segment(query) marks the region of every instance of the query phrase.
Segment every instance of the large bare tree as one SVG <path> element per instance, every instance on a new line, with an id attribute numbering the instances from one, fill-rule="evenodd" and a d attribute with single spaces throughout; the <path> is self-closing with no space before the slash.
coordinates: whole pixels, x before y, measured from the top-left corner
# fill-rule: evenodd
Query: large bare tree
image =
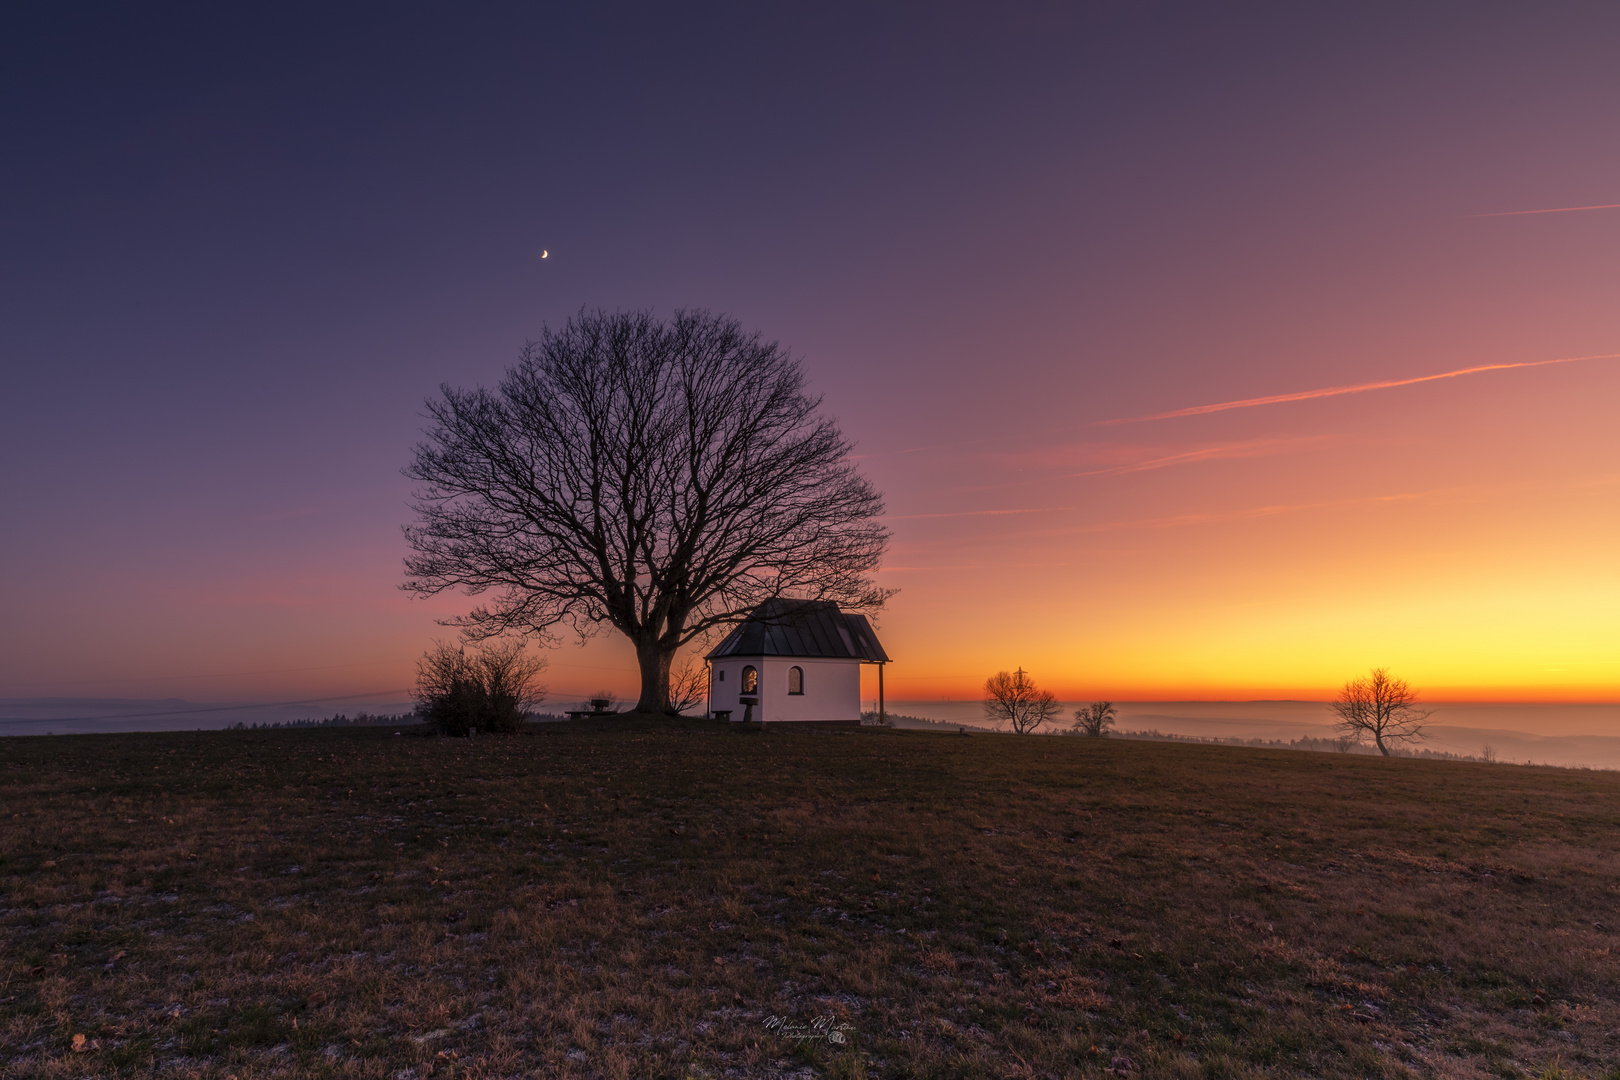
<path id="1" fill-rule="evenodd" d="M 805 388 L 801 365 L 782 346 L 747 331 L 732 317 L 683 309 L 666 322 L 646 313 L 583 312 L 528 345 L 496 389 L 446 387 L 426 405 L 432 424 L 405 473 L 416 482 L 405 589 L 431 595 L 454 589 L 493 597 L 452 622 L 474 641 L 512 632 L 551 639 L 561 625 L 585 638 L 606 623 L 634 643 L 642 679 L 637 711 L 668 710 L 670 664 L 678 648 L 718 626 L 740 620 L 765 599 L 789 595 L 873 610 L 889 595 L 871 580 L 888 540 L 881 497 L 849 458 L 852 446 Z"/>
<path id="2" fill-rule="evenodd" d="M 1418 707 L 1418 696 L 1403 679 L 1392 677 L 1385 668 L 1375 668 L 1364 678 L 1358 678 L 1346 683 L 1331 707 L 1339 719 L 1338 725 L 1343 735 L 1358 742 L 1369 735 L 1383 756 L 1391 756 L 1391 745 L 1426 737 L 1425 726 L 1431 712 Z"/>

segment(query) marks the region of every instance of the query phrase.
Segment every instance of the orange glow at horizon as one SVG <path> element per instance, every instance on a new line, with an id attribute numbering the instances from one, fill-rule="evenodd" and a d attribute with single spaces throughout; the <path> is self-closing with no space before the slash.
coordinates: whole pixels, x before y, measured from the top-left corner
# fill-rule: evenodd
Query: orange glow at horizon
<path id="1" fill-rule="evenodd" d="M 930 473 L 940 500 L 1020 503 L 917 514 L 914 496 L 896 506 L 894 556 L 880 580 L 899 589 L 879 633 L 905 644 L 887 675 L 893 699 L 975 699 L 987 673 L 1021 666 L 1064 700 L 1327 700 L 1348 679 L 1382 665 L 1408 679 L 1428 701 L 1605 703 L 1620 700 L 1620 442 L 1607 414 L 1620 395 L 1620 372 L 1612 365 L 1554 367 L 1559 361 L 1478 365 L 1437 376 L 1363 383 L 1331 393 L 1248 399 L 1235 405 L 1312 398 L 1305 414 L 1217 407 L 1159 415 L 1187 417 L 1186 449 L 1176 450 L 1161 430 L 1135 448 L 1136 460 L 1075 471 L 1076 458 L 1130 456 L 1120 445 L 1076 443 L 1055 451 L 940 450 L 933 469 L 875 458 L 873 467 L 899 474 L 890 490 L 916 489 Z M 1509 382 L 1444 383 L 1458 374 L 1526 369 Z M 1358 397 L 1357 390 L 1413 386 L 1406 397 Z M 1278 452 L 1222 453 L 1232 447 L 1279 447 Z M 962 624 L 965 596 L 976 597 L 970 623 Z M 1044 491 L 1048 505 L 1031 505 L 1032 490 Z M 973 482 L 1000 473 L 1002 484 Z"/>

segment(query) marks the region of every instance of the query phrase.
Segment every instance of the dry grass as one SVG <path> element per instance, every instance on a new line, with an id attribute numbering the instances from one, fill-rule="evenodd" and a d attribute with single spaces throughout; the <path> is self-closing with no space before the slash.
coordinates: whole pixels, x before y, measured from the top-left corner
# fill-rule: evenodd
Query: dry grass
<path id="1" fill-rule="evenodd" d="M 557 724 L 506 739 L 438 740 L 351 729 L 6 739 L 0 765 L 0 1077 L 846 1076 L 1448 1077 L 1542 1075 L 1620 1077 L 1620 990 L 1613 948 L 1620 852 L 1620 774 L 1163 744 L 879 731 L 734 735 L 702 722 L 619 720 Z"/>

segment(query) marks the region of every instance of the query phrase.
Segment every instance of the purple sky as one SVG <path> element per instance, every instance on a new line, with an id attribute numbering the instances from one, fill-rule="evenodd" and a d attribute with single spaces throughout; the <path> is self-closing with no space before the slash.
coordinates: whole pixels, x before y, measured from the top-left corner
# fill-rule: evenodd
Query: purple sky
<path id="1" fill-rule="evenodd" d="M 1281 405 L 1127 429 L 1095 421 L 1489 364 L 1620 352 L 1620 210 L 1484 219 L 1481 213 L 1620 203 L 1620 9 L 1604 4 L 1127 4 L 579 5 L 308 7 L 41 6 L 7 15 L 0 36 L 0 354 L 4 367 L 1 695 L 282 696 L 396 690 L 456 599 L 425 605 L 398 594 L 407 461 L 423 399 L 441 383 L 494 382 L 525 340 L 583 306 L 722 309 L 792 346 L 863 452 L 897 519 L 892 582 L 904 589 L 884 623 L 899 693 L 967 693 L 995 668 L 1035 664 L 1067 693 L 1312 693 L 1382 661 L 1453 692 L 1613 698 L 1620 668 L 1580 652 L 1578 675 L 1470 675 L 1549 644 L 1510 636 L 1567 610 L 1603 650 L 1620 640 L 1612 614 L 1615 438 L 1602 419 L 1619 385 L 1613 360 L 1474 378 L 1306 405 Z M 1331 520 L 1277 532 L 1077 543 L 1106 525 L 1398 496 L 1390 476 L 1432 493 L 1513 482 L 1543 493 L 1548 475 L 1587 483 L 1591 501 L 1536 508 L 1570 544 L 1493 531 L 1514 510 L 1509 489 L 1376 532 L 1420 537 L 1362 564 L 1298 560 L 1334 534 Z M 1470 566 L 1456 595 L 1495 596 L 1496 565 L 1566 565 L 1573 585 L 1526 579 L 1501 594 L 1501 632 L 1461 659 L 1418 641 L 1312 631 L 1373 618 L 1315 582 L 1382 567 Z M 575 694 L 632 681 L 629 653 L 606 641 L 553 654 L 553 685 Z M 1246 656 L 1266 653 L 1271 632 L 1312 646 L 1223 680 L 1224 660 L 1197 642 L 1235 623 L 1254 628 Z M 938 518 L 1004 510 L 1080 515 L 1057 530 L 1015 516 Z M 1130 635 L 1086 638 L 1103 610 Z M 947 649 L 963 626 L 979 627 L 978 652 Z M 1262 552 L 1249 570 L 1209 552 Z"/>

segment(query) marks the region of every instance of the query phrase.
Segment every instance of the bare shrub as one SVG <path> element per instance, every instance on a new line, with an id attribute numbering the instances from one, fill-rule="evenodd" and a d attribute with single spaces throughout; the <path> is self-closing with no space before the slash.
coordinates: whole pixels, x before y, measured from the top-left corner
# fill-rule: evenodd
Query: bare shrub
<path id="1" fill-rule="evenodd" d="M 415 696 L 420 714 L 442 734 L 463 737 L 475 729 L 492 733 L 509 733 L 518 729 L 534 707 L 544 700 L 547 689 L 536 680 L 547 664 L 543 657 L 525 655 L 522 641 L 496 640 L 469 651 L 464 647 L 438 641 L 418 662 L 418 678 Z"/>
<path id="2" fill-rule="evenodd" d="M 987 719 L 999 729 L 1003 723 L 1010 724 L 1015 733 L 1027 734 L 1054 718 L 1059 710 L 1055 695 L 1049 691 L 1039 690 L 1027 672 L 1020 668 L 1012 673 L 1001 671 L 986 680 L 983 705 Z"/>
<path id="3" fill-rule="evenodd" d="M 1072 730 L 1081 735 L 1096 738 L 1105 737 L 1114 726 L 1116 714 L 1114 703 L 1106 701 L 1098 701 L 1082 707 L 1075 711 Z"/>

